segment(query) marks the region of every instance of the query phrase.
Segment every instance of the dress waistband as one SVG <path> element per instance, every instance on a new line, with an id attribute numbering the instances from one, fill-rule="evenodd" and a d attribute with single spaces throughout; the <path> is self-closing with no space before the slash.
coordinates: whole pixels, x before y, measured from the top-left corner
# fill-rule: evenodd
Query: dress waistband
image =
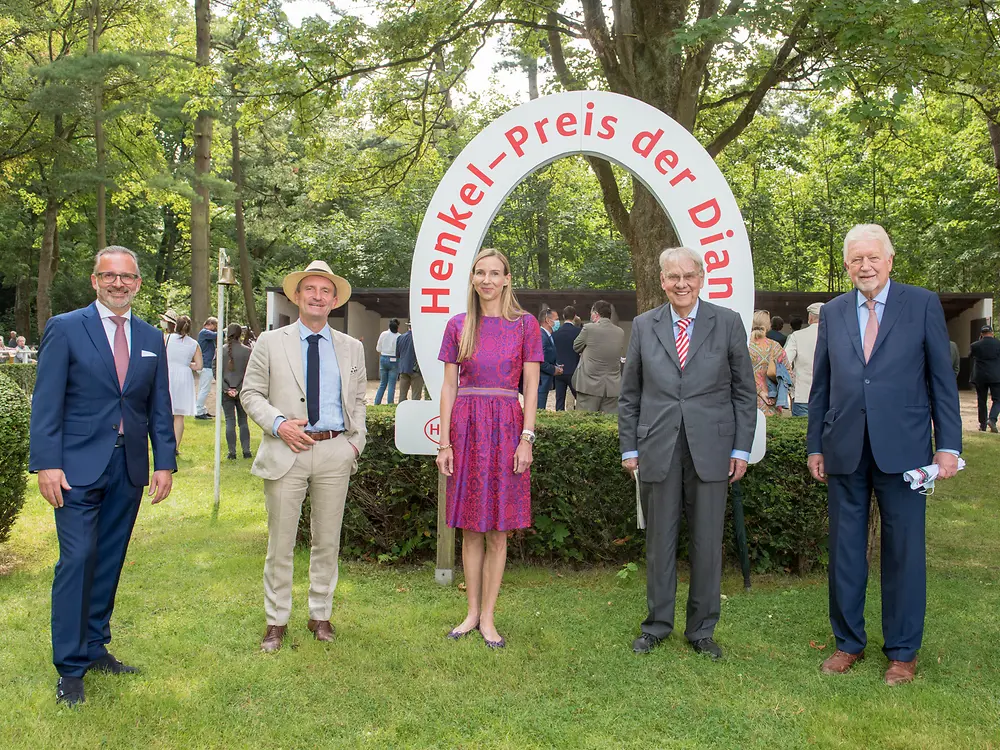
<path id="1" fill-rule="evenodd" d="M 457 391 L 457 395 L 462 396 L 497 396 L 515 398 L 519 397 L 519 391 L 511 389 L 495 388 L 464 386 L 460 386 Z"/>

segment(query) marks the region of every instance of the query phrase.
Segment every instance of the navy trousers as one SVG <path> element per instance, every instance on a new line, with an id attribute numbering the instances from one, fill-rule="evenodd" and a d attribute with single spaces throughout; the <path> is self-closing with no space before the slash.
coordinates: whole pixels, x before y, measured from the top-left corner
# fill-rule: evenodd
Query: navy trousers
<path id="1" fill-rule="evenodd" d="M 866 430 L 861 460 L 855 472 L 847 475 L 828 475 L 830 535 L 829 540 L 829 598 L 830 618 L 838 649 L 855 655 L 867 647 L 864 614 L 868 569 L 866 557 L 870 500 L 873 489 L 877 499 L 881 521 L 881 564 L 883 651 L 889 659 L 907 661 L 914 659 L 921 645 L 926 605 L 925 528 L 925 496 L 911 489 L 900 475 L 881 472 L 875 463 Z"/>
<path id="2" fill-rule="evenodd" d="M 565 402 L 567 387 L 576 399 L 577 393 L 572 384 L 572 375 L 563 374 L 554 376 L 554 387 L 556 395 L 555 407 L 556 411 L 561 411 L 565 410 Z"/>
<path id="3" fill-rule="evenodd" d="M 538 410 L 544 410 L 546 406 L 548 396 L 553 386 L 553 376 L 541 372 L 538 390 L 537 406 Z"/>
<path id="4" fill-rule="evenodd" d="M 92 662 L 107 653 L 106 645 L 111 641 L 110 621 L 117 588 L 128 545 L 141 501 L 142 489 L 131 484 L 126 465 L 124 447 L 116 447 L 103 474 L 93 485 L 63 491 L 64 506 L 54 511 L 60 554 L 53 581 L 51 627 L 54 665 L 61 676 L 82 677 Z"/>

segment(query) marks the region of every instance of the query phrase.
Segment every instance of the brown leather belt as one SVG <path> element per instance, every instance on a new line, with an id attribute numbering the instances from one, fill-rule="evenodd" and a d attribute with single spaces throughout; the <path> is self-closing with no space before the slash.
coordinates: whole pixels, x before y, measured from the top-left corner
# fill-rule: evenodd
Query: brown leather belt
<path id="1" fill-rule="evenodd" d="M 322 431 L 318 432 L 306 432 L 307 435 L 315 441 L 322 441 L 332 439 L 342 434 L 342 431 Z"/>

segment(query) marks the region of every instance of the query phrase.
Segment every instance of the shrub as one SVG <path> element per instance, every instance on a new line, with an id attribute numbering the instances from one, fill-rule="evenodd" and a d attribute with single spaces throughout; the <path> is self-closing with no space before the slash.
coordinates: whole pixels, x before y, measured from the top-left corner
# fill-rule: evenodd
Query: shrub
<path id="1" fill-rule="evenodd" d="M 0 365 L 0 372 L 6 375 L 17 384 L 19 385 L 26 395 L 30 398 L 33 393 L 37 369 L 37 364 L 4 363 Z"/>
<path id="2" fill-rule="evenodd" d="M 3 374 L 4 370 L 0 374 L 0 544 L 6 541 L 25 500 L 29 446 L 30 405 L 28 399 L 18 384 Z"/>
<path id="3" fill-rule="evenodd" d="M 641 558 L 645 534 L 636 528 L 634 483 L 621 471 L 616 417 L 578 412 L 546 413 L 539 415 L 532 473 L 533 527 L 513 534 L 508 547 L 511 558 L 592 564 L 622 562 Z M 437 471 L 432 457 L 402 455 L 394 448 L 394 407 L 368 407 L 368 443 L 357 473 L 352 479 L 344 521 L 342 554 L 386 561 L 432 557 L 436 538 Z M 810 479 L 806 465 L 805 420 L 772 418 L 768 424 L 768 453 L 762 463 L 751 467 L 742 483 L 750 559 L 756 571 L 805 570 L 816 564 L 826 564 L 826 487 Z M 727 515 L 727 552 L 735 560 L 735 545 L 730 511 Z M 299 540 L 308 541 L 308 507 L 300 521 Z M 686 546 L 682 538 L 681 555 Z"/>

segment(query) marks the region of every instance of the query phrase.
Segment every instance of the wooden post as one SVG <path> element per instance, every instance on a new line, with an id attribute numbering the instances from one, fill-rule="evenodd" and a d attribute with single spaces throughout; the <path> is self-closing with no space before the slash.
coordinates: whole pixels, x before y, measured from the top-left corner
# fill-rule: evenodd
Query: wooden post
<path id="1" fill-rule="evenodd" d="M 446 493 L 447 479 L 443 474 L 439 474 L 437 514 L 437 556 L 435 574 L 435 581 L 443 586 L 451 585 L 454 579 L 455 555 L 455 530 L 448 526 L 446 520 Z"/>

